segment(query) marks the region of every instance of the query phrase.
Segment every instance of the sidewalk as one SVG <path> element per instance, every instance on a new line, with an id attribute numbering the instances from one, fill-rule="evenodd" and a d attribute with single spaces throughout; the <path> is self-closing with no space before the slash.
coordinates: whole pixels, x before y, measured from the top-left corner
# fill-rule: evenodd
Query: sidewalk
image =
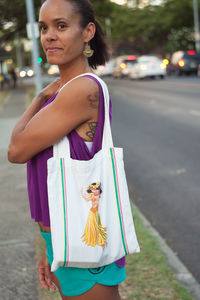
<path id="1" fill-rule="evenodd" d="M 10 164 L 7 160 L 7 149 L 11 132 L 17 120 L 24 110 L 24 105 L 26 98 L 26 94 L 24 88 L 19 88 L 10 92 L 4 103 L 0 108 L 0 126 L 1 130 L 0 149 L 0 184 L 1 190 L 0 213 L 0 259 L 0 299 L 5 300 L 38 300 L 37 281 L 35 254 L 35 229 L 34 224 L 30 218 L 29 206 L 26 188 L 26 169 L 25 165 L 16 165 Z"/>

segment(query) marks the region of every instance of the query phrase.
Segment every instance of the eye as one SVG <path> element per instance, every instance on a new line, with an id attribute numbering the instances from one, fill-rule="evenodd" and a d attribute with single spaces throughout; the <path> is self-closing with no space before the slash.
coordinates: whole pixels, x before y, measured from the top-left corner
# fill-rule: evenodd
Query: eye
<path id="1" fill-rule="evenodd" d="M 61 23 L 59 24 L 58 25 L 58 29 L 62 29 L 61 30 L 66 28 L 67 27 L 66 24 Z"/>
<path id="2" fill-rule="evenodd" d="M 44 25 L 40 25 L 39 27 L 41 32 L 44 32 L 47 28 L 48 27 Z"/>

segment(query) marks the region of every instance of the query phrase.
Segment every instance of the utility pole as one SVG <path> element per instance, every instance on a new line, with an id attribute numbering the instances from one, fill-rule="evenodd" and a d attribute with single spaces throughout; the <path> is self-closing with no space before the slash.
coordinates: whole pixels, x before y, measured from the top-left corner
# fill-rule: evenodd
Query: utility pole
<path id="1" fill-rule="evenodd" d="M 39 56 L 39 50 L 36 36 L 35 31 L 35 19 L 33 1 L 31 0 L 26 0 L 26 5 L 28 21 L 30 23 L 31 29 L 31 36 L 33 43 L 32 53 L 32 57 L 35 74 L 35 82 L 37 94 L 42 90 L 42 79 L 40 65 L 37 60 Z"/>
<path id="2" fill-rule="evenodd" d="M 21 46 L 21 42 L 18 31 L 16 34 L 16 52 L 17 64 L 19 68 L 19 70 L 21 70 L 23 66 L 22 57 Z"/>
<path id="3" fill-rule="evenodd" d="M 200 53 L 200 40 L 199 23 L 199 17 L 198 4 L 198 0 L 193 0 L 193 4 L 194 16 L 194 25 L 195 39 L 195 43 L 196 51 Z"/>
<path id="4" fill-rule="evenodd" d="M 106 34 L 108 38 L 109 36 L 110 40 L 112 35 L 111 26 L 111 22 L 110 18 L 105 18 L 106 30 Z"/>

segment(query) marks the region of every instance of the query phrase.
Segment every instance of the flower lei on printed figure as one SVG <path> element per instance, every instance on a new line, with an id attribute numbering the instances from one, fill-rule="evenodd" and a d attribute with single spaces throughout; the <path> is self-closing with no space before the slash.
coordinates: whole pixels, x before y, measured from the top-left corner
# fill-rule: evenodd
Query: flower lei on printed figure
<path id="1" fill-rule="evenodd" d="M 101 223 L 100 215 L 98 211 L 98 206 L 100 195 L 102 192 L 101 188 L 101 184 L 102 183 L 98 182 L 97 183 L 93 183 L 87 187 L 87 194 L 83 194 L 83 187 L 81 190 L 82 197 L 88 202 L 90 201 L 92 202 L 92 206 L 90 209 L 86 224 L 84 233 L 81 237 L 82 241 L 88 246 L 90 246 L 95 247 L 96 245 L 104 247 L 106 244 L 107 235 L 106 232 L 106 227 L 103 227 Z"/>

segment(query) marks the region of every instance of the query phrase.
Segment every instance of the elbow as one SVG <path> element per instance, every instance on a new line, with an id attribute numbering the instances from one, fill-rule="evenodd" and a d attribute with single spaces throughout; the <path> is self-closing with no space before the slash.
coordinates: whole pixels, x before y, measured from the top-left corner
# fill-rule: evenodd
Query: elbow
<path id="1" fill-rule="evenodd" d="M 13 148 L 15 148 L 10 144 L 8 148 L 8 154 L 7 152 L 8 161 L 12 163 L 15 163 L 16 161 L 14 150 Z"/>
<path id="2" fill-rule="evenodd" d="M 23 157 L 22 153 L 21 153 L 17 150 L 17 146 L 16 148 L 15 145 L 10 144 L 8 148 L 8 161 L 12 163 L 21 164 L 25 163 L 28 161 Z"/>

